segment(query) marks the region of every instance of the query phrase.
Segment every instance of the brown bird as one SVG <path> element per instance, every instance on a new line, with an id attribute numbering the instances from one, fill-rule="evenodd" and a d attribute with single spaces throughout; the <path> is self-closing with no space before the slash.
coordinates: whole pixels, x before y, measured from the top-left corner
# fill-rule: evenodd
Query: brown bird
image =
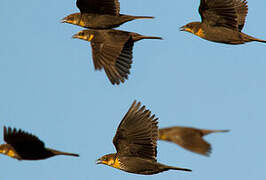
<path id="1" fill-rule="evenodd" d="M 245 23 L 245 19 L 248 12 L 248 6 L 246 0 L 200 0 L 199 13 L 201 16 L 202 22 L 192 22 L 180 28 L 181 31 L 186 31 L 196 35 L 204 39 L 215 42 L 229 44 L 242 44 L 247 42 L 256 41 L 265 43 L 265 40 L 258 39 L 241 32 L 243 28 Z"/>
<path id="2" fill-rule="evenodd" d="M 189 169 L 181 168 L 170 166 L 165 165 L 157 162 L 157 146 L 158 132 L 157 119 L 154 114 L 151 117 L 151 112 L 145 109 L 145 105 L 141 107 L 141 104 L 134 101 L 132 105 L 128 111 L 119 125 L 115 136 L 113 139 L 113 143 L 118 153 L 116 153 L 105 155 L 97 160 L 97 164 L 104 164 L 127 172 L 132 173 L 138 174 L 149 175 L 158 173 L 169 170 L 175 170 L 192 171 Z"/>
<path id="3" fill-rule="evenodd" d="M 99 70 L 104 69 L 109 79 L 112 84 L 120 84 L 120 82 L 124 83 L 125 79 L 128 79 L 128 74 L 130 74 L 130 70 L 132 62 L 132 58 L 133 58 L 132 54 L 134 42 L 144 39 L 162 39 L 161 37 L 145 36 L 136 33 L 118 30 L 110 29 L 108 30 L 84 30 L 79 32 L 72 37 L 85 40 L 91 42 L 93 61 L 95 70 Z"/>
<path id="4" fill-rule="evenodd" d="M 80 155 L 76 154 L 63 152 L 47 148 L 45 148 L 44 143 L 35 136 L 26 132 L 19 130 L 4 127 L 4 141 L 8 144 L 4 144 L 0 145 L 0 153 L 11 157 L 20 160 L 41 160 L 49 158 L 58 155 L 63 155 L 74 156 L 78 157 Z"/>
<path id="5" fill-rule="evenodd" d="M 185 127 L 176 126 L 174 127 L 163 128 L 159 129 L 159 140 L 162 140 L 172 142 L 190 151 L 200 154 L 204 155 L 209 156 L 211 152 L 211 145 L 203 139 L 203 136 L 207 135 L 211 133 L 220 132 L 227 132 L 230 130 L 210 130 Z"/>
<path id="6" fill-rule="evenodd" d="M 77 13 L 71 14 L 64 18 L 62 20 L 63 23 L 68 23 L 88 28 L 93 29 L 108 29 L 117 27 L 126 22 L 131 21 L 137 19 L 151 19 L 155 17 L 147 16 L 135 16 L 120 14 L 120 4 L 118 0 L 76 0 L 76 4 L 80 11 L 80 13 Z"/>

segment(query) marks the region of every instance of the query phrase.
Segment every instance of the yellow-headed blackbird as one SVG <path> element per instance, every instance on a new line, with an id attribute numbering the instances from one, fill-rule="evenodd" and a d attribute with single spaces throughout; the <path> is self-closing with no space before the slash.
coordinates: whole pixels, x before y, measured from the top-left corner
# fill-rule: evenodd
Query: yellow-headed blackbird
<path id="1" fill-rule="evenodd" d="M 200 3 L 199 12 L 201 16 L 202 22 L 192 22 L 180 28 L 181 31 L 186 31 L 194 34 L 204 39 L 215 42 L 229 44 L 242 44 L 248 42 L 255 41 L 262 42 L 266 42 L 265 40 L 258 39 L 248 35 L 241 32 L 243 28 L 245 23 L 245 19 L 248 12 L 247 0 L 201 0 Z"/>
<path id="2" fill-rule="evenodd" d="M 40 160 L 52 157 L 52 156 L 61 155 L 75 156 L 77 157 L 80 155 L 76 154 L 68 153 L 46 148 L 45 147 L 44 143 L 35 136 L 26 132 L 19 130 L 4 127 L 4 139 L 7 144 L 4 144 L 0 145 L 0 153 L 4 154 L 13 158 L 20 160 Z"/>
<path id="3" fill-rule="evenodd" d="M 183 127 L 175 126 L 176 127 L 172 127 L 159 129 L 159 140 L 163 140 L 168 141 L 175 143 L 188 150 L 193 152 L 208 156 L 211 152 L 211 145 L 203 139 L 203 135 L 204 136 L 211 133 L 220 132 L 227 132 L 230 130 L 213 130 L 199 129 L 187 127 Z"/>
<path id="4" fill-rule="evenodd" d="M 105 155 L 97 160 L 97 164 L 103 164 L 131 173 L 149 175 L 154 174 L 173 169 L 174 170 L 192 171 L 189 169 L 187 169 L 169 166 L 159 163 L 158 163 L 156 158 L 157 154 L 158 125 L 157 119 L 154 114 L 151 117 L 151 112 L 145 109 L 145 105 L 141 107 L 141 104 L 134 101 L 132 105 L 128 111 L 119 125 L 115 136 L 113 139 L 113 143 L 116 147 L 117 153 L 109 154 Z"/>
<path id="5" fill-rule="evenodd" d="M 68 23 L 88 28 L 93 29 L 108 29 L 117 27 L 126 22 L 136 19 L 150 19 L 155 17 L 145 16 L 132 16 L 128 15 L 120 14 L 120 4 L 118 0 L 76 0 L 76 4 L 80 11 L 80 13 L 77 13 L 71 14 L 64 18 L 62 20 L 63 23 Z"/>
<path id="6" fill-rule="evenodd" d="M 128 78 L 128 74 L 130 74 L 130 70 L 132 62 L 132 58 L 133 58 L 132 54 L 134 42 L 138 41 L 142 39 L 163 39 L 159 37 L 145 36 L 136 33 L 117 30 L 109 29 L 111 30 L 85 30 L 81 31 L 73 36 L 73 38 L 77 38 L 92 42 L 91 43 L 93 60 L 94 64 L 95 70 L 99 70 L 104 69 L 109 79 L 112 84 L 119 84 L 124 82 Z"/>

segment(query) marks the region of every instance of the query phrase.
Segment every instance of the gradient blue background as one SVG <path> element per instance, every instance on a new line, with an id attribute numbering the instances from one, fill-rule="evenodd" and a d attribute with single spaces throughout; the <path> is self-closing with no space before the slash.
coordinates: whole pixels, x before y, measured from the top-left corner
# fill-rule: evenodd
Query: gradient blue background
<path id="1" fill-rule="evenodd" d="M 80 158 L 59 156 L 42 161 L 20 161 L 0 155 L 1 180 L 27 179 L 32 180 L 63 180 L 124 179 L 131 180 L 140 179 L 196 180 L 255 179 L 265 179 L 266 160 L 265 156 L 266 148 L 265 141 L 266 131 L 266 44 L 256 43 L 234 46 L 219 44 L 206 41 L 187 33 L 179 31 L 179 27 L 191 21 L 200 20 L 198 13 L 199 0 L 177 1 L 165 1 L 121 0 L 121 13 L 136 15 L 152 15 L 157 18 L 153 20 L 138 20 L 122 25 L 119 29 L 137 32 L 144 35 L 162 36 L 165 40 L 143 40 L 135 44 L 133 64 L 128 81 L 120 86 L 114 86 L 110 84 L 104 72 L 95 72 L 92 62 L 90 46 L 88 42 L 72 39 L 71 36 L 82 29 L 77 26 L 60 23 L 60 19 L 71 13 L 78 12 L 74 0 L 55 1 L 51 0 L 36 0 L 18 1 L 0 0 L 0 38 L 0 139 L 2 139 L 2 129 L 4 125 L 20 128 L 35 134 L 46 143 L 47 147 L 65 151 L 80 153 Z M 205 138 L 213 144 L 213 152 L 209 158 L 186 151 L 173 144 L 162 142 L 158 142 L 158 162 L 192 169 L 193 173 L 170 171 L 151 176 L 134 175 L 102 165 L 95 165 L 95 159 L 107 153 L 115 152 L 112 140 L 119 123 L 135 98 L 140 101 L 159 117 L 159 127 L 179 125 L 213 129 L 230 129 L 231 133 L 210 135 Z M 266 1 L 250 1 L 247 22 L 243 31 L 258 38 L 266 39 L 265 7 Z"/>

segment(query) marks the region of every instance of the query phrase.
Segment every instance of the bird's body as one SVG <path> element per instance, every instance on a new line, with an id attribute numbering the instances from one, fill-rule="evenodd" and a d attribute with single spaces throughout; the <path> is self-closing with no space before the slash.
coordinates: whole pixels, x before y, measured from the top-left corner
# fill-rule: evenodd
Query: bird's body
<path id="1" fill-rule="evenodd" d="M 75 13 L 71 14 L 64 18 L 62 20 L 63 23 L 68 23 L 91 29 L 107 29 L 119 27 L 121 24 L 137 19 L 151 19 L 155 17 L 147 16 L 134 16 L 122 14 L 120 14 L 120 4 L 118 0 L 100 0 L 102 1 L 96 0 L 77 0 L 76 4 L 80 11 L 80 13 Z"/>
<path id="2" fill-rule="evenodd" d="M 74 156 L 78 157 L 79 155 L 78 154 L 70 153 L 63 152 L 48 148 L 45 148 L 44 143 L 41 141 L 35 136 L 31 134 L 25 132 L 21 130 L 18 130 L 4 127 L 4 140 L 8 143 L 0 145 L 0 153 L 4 154 L 10 157 L 20 160 L 41 160 L 49 158 L 58 155 L 63 155 Z"/>
<path id="3" fill-rule="evenodd" d="M 131 107 L 121 122 L 118 128 L 115 136 L 113 142 L 116 148 L 117 153 L 109 154 L 103 156 L 97 160 L 97 164 L 104 164 L 127 172 L 137 174 L 150 175 L 159 173 L 165 171 L 170 170 L 174 170 L 191 171 L 190 169 L 168 166 L 157 162 L 156 155 L 157 157 L 157 146 L 158 132 L 157 119 L 153 114 L 151 117 L 151 112 L 145 109 L 145 106 L 140 107 L 140 103 L 136 104 L 135 100 Z"/>
<path id="4" fill-rule="evenodd" d="M 211 152 L 211 145 L 203 139 L 203 136 L 207 135 L 211 133 L 222 132 L 228 132 L 228 130 L 216 130 L 200 129 L 188 127 L 178 126 L 174 126 L 172 127 L 164 128 L 160 128 L 159 131 L 159 140 L 162 140 L 171 142 L 175 143 L 184 148 L 190 151 L 200 154 L 208 156 Z"/>
<path id="5" fill-rule="evenodd" d="M 132 64 L 134 42 L 138 41 L 142 39 L 162 39 L 161 37 L 145 36 L 136 33 L 118 30 L 111 29 L 105 30 L 93 30 L 85 30 L 81 31 L 73 36 L 73 38 L 76 38 L 91 42 L 93 60 L 94 64 L 95 70 L 99 70 L 104 69 L 109 79 L 112 84 L 120 84 L 120 82 L 124 82 L 128 77 L 130 73 L 131 64 Z"/>
<path id="6" fill-rule="evenodd" d="M 208 24 L 199 22 L 193 22 L 196 24 L 191 32 L 192 33 L 204 39 L 215 42 L 229 44 L 235 45 L 239 44 L 243 44 L 247 42 L 255 41 L 262 42 L 266 42 L 266 41 L 259 39 L 253 37 L 246 34 L 226 27 L 218 26 L 211 27 Z"/>
<path id="7" fill-rule="evenodd" d="M 266 43 L 265 40 L 258 39 L 241 32 L 243 28 L 245 23 L 245 19 L 248 12 L 247 0 L 201 0 L 200 6 L 199 8 L 199 12 L 201 16 L 202 22 L 191 22 L 186 25 L 181 27 L 181 31 L 186 31 L 198 36 L 209 41 L 217 42 L 218 43 L 231 44 L 235 45 L 238 44 L 242 44 L 254 41 Z"/>
<path id="8" fill-rule="evenodd" d="M 137 19 L 151 19 L 155 17 L 147 16 L 134 16 L 121 14 L 117 15 L 102 14 L 86 13 L 80 14 L 82 13 L 75 13 L 66 17 L 61 21 L 64 22 L 72 24 L 91 29 L 109 29 L 118 27 L 122 24 L 127 23 L 125 22 L 131 21 Z"/>
<path id="9" fill-rule="evenodd" d="M 131 173 L 135 173 L 137 172 L 138 174 L 149 175 L 156 174 L 164 171 L 171 170 L 181 170 L 188 171 L 187 169 L 183 168 L 179 168 L 165 165 L 153 160 L 136 157 L 129 157 L 123 156 L 121 157 L 117 156 L 116 166 L 119 163 L 118 169 Z"/>

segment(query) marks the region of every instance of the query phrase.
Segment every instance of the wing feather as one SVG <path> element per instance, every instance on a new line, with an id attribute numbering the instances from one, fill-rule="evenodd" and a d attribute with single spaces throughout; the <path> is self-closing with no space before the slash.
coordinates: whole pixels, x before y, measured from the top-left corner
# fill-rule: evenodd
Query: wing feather
<path id="1" fill-rule="evenodd" d="M 120 9 L 120 4 L 118 0 L 77 0 L 76 3 L 77 7 L 79 8 L 81 13 L 88 13 L 101 14 L 118 15 L 119 15 Z"/>
<path id="2" fill-rule="evenodd" d="M 247 1 L 245 0 L 201 0 L 199 11 L 200 14 L 202 19 L 202 22 L 206 23 L 212 26 L 223 26 L 234 30 L 241 31 L 244 25 L 246 16 L 248 11 Z"/>
<path id="3" fill-rule="evenodd" d="M 6 143 L 11 145 L 16 151 L 17 153 L 21 155 L 26 152 L 35 152 L 42 151 L 45 147 L 44 143 L 37 137 L 36 136 L 21 130 L 22 129 L 17 130 L 16 128 L 4 127 L 4 139 Z"/>
<path id="4" fill-rule="evenodd" d="M 116 148 L 118 154 L 125 156 L 135 156 L 143 158 L 150 159 L 156 161 L 157 151 L 158 127 L 157 124 L 158 124 L 157 119 L 153 114 L 151 117 L 151 112 L 144 107 L 146 106 L 141 106 L 140 102 L 134 101 L 132 105 L 128 111 L 119 125 L 115 136 L 113 142 Z"/>

